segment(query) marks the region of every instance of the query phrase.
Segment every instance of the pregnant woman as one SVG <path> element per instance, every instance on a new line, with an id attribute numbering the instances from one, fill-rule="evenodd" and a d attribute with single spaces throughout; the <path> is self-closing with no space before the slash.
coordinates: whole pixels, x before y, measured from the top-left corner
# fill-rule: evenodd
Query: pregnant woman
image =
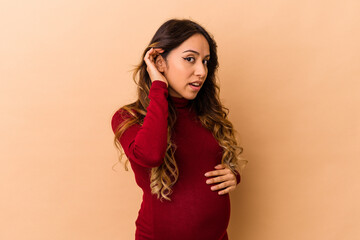
<path id="1" fill-rule="evenodd" d="M 216 72 L 218 65 L 216 42 L 203 27 L 191 20 L 170 19 L 161 25 L 144 51 L 141 63 L 136 68 L 133 75 L 138 91 L 137 100 L 120 108 L 112 117 L 112 128 L 115 134 L 114 141 L 119 150 L 123 150 L 128 159 L 125 164 L 130 163 L 135 175 L 136 182 L 143 191 L 143 199 L 136 222 L 135 240 L 228 240 L 227 230 L 230 216 L 230 203 L 229 192 L 233 191 L 240 182 L 240 174 L 247 161 L 240 161 L 239 156 L 242 151 L 236 140 L 232 123 L 227 119 L 228 111 L 219 101 L 219 88 L 216 82 Z"/>

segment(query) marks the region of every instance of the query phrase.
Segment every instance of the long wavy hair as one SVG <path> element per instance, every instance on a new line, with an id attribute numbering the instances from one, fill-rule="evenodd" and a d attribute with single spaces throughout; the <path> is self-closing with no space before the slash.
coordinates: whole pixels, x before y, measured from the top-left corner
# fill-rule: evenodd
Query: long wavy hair
<path id="1" fill-rule="evenodd" d="M 125 105 L 119 109 L 124 110 L 131 115 L 119 125 L 116 130 L 114 140 L 115 147 L 120 151 L 119 161 L 120 163 L 124 153 L 119 140 L 121 136 L 128 128 L 134 124 L 142 125 L 150 101 L 148 97 L 151 84 L 151 80 L 147 71 L 147 66 L 144 60 L 145 54 L 150 48 L 155 47 L 165 49 L 161 55 L 165 60 L 170 51 L 177 47 L 194 34 L 202 34 L 206 39 L 209 45 L 210 51 L 210 59 L 207 64 L 208 70 L 208 75 L 201 89 L 194 100 L 190 100 L 190 107 L 194 109 L 202 125 L 211 131 L 213 135 L 223 150 L 221 163 L 225 163 L 235 174 L 235 169 L 240 173 L 248 162 L 239 156 L 242 152 L 243 148 L 239 146 L 235 136 L 235 131 L 232 124 L 228 119 L 229 109 L 223 106 L 220 101 L 219 96 L 220 89 L 216 82 L 216 74 L 218 67 L 217 45 L 213 38 L 204 28 L 194 21 L 187 19 L 170 19 L 161 25 L 144 51 L 140 62 L 133 70 L 133 79 L 137 87 L 137 92 L 138 98 L 135 102 Z M 171 132 L 177 118 L 174 104 L 168 96 L 168 109 L 167 148 L 163 163 L 160 166 L 152 168 L 150 174 L 150 185 L 152 194 L 156 194 L 158 199 L 171 201 L 170 196 L 172 192 L 172 188 L 177 181 L 179 172 L 174 154 L 176 150 L 176 146 L 171 137 Z M 128 171 L 127 165 L 129 161 L 127 158 L 124 165 L 126 171 Z"/>

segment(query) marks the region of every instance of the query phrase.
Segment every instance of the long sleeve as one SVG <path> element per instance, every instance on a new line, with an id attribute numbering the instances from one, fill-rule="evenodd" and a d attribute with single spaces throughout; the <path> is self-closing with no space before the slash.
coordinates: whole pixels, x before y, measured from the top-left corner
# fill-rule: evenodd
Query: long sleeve
<path id="1" fill-rule="evenodd" d="M 159 80 L 152 81 L 152 83 L 148 97 L 150 100 L 142 127 L 138 124 L 134 124 L 123 133 L 119 140 L 123 148 L 125 153 L 129 159 L 144 167 L 152 168 L 161 165 L 165 156 L 167 145 L 167 133 L 168 103 L 167 99 L 168 95 L 168 91 L 166 83 Z M 119 124 L 125 119 L 121 116 L 126 111 L 121 109 L 114 114 L 111 122 L 114 133 Z"/>

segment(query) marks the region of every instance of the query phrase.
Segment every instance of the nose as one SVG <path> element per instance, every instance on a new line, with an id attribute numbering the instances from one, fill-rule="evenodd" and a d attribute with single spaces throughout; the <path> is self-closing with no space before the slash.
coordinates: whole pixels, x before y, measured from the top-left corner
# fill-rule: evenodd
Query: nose
<path id="1" fill-rule="evenodd" d="M 199 61 L 197 65 L 196 64 L 195 75 L 201 78 L 205 78 L 205 77 L 207 73 L 207 68 L 205 64 L 200 61 Z"/>

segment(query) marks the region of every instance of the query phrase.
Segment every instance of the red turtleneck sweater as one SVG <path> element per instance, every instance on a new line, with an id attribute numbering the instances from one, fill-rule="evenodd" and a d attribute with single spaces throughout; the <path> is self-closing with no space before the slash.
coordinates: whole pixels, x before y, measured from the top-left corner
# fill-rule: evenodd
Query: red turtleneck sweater
<path id="1" fill-rule="evenodd" d="M 172 138 L 177 146 L 175 157 L 179 171 L 179 179 L 173 187 L 173 192 L 170 196 L 171 202 L 164 199 L 162 203 L 156 196 L 151 194 L 149 173 L 151 168 L 161 165 L 165 156 L 167 144 L 168 89 L 165 82 L 155 80 L 152 84 L 149 94 L 150 103 L 147 108 L 147 112 L 142 126 L 136 124 L 127 129 L 120 138 L 120 142 L 135 174 L 135 178 L 138 185 L 143 191 L 143 199 L 136 223 L 135 240 L 228 240 L 227 229 L 230 216 L 230 201 L 229 194 L 218 195 L 218 191 L 212 191 L 206 181 L 210 178 L 203 176 L 206 172 L 215 170 L 215 166 L 221 163 L 222 149 L 218 144 L 212 133 L 201 125 L 194 112 L 189 109 L 187 99 L 170 96 L 176 108 L 177 114 L 177 119 L 172 132 Z M 121 109 L 114 114 L 111 122 L 114 133 L 119 125 L 129 115 Z M 240 180 L 240 175 L 236 175 L 238 184 Z"/>

